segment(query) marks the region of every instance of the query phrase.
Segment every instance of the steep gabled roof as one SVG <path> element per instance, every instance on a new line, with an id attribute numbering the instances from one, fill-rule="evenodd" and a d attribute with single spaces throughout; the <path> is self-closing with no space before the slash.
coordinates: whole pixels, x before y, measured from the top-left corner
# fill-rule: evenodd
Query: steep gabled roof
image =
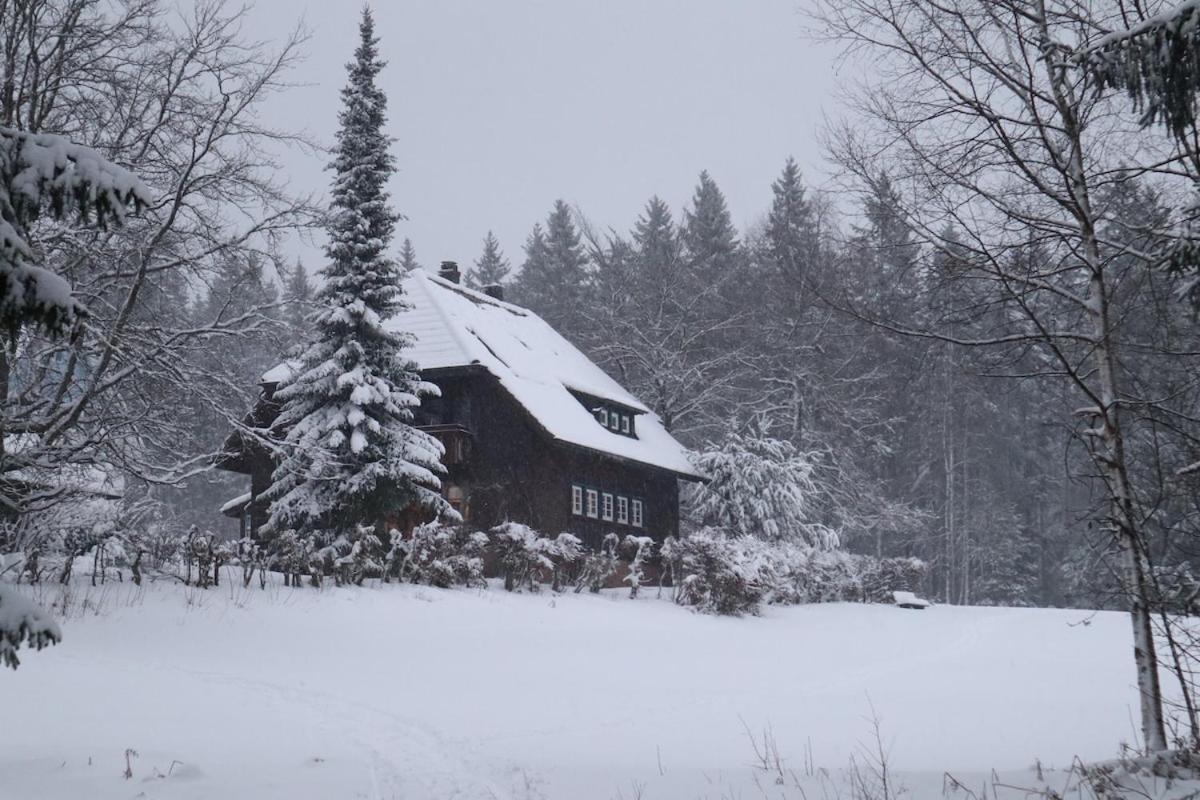
<path id="1" fill-rule="evenodd" d="M 387 324 L 395 330 L 414 334 L 417 344 L 407 352 L 422 370 L 476 366 L 487 370 L 554 440 L 673 472 L 685 478 L 702 479 L 690 463 L 686 449 L 667 432 L 658 417 L 532 311 L 498 300 L 418 269 L 404 277 L 404 288 L 411 308 L 393 317 Z M 575 394 L 584 395 L 613 403 L 636 413 L 636 439 L 614 433 L 601 426 Z M 276 382 L 287 375 L 288 365 L 280 365 L 264 375 L 263 382 Z"/>

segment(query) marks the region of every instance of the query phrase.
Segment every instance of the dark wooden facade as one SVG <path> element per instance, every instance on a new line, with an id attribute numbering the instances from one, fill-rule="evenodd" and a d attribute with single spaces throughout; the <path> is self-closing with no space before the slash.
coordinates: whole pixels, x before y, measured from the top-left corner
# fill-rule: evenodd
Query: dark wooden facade
<path id="1" fill-rule="evenodd" d="M 561 442 L 552 438 L 485 368 L 472 366 L 426 371 L 422 377 L 440 387 L 442 396 L 425 400 L 415 421 L 445 445 L 443 493 L 472 528 L 487 529 L 506 521 L 521 522 L 547 535 L 570 531 L 594 548 L 605 533 L 648 535 L 657 540 L 679 533 L 679 477 L 673 472 Z M 251 476 L 251 500 L 247 505 L 226 512 L 243 517 L 243 529 L 252 536 L 267 514 L 260 496 L 269 485 L 273 462 L 268 450 L 235 433 L 226 444 L 227 453 L 218 466 Z M 575 513 L 572 500 L 572 486 L 586 487 L 598 493 L 642 502 L 642 526 L 611 520 Z M 265 385 L 262 399 L 247 421 L 256 428 L 267 428 L 279 410 L 269 399 L 274 385 Z M 415 522 L 411 516 L 398 509 L 396 519 Z"/>

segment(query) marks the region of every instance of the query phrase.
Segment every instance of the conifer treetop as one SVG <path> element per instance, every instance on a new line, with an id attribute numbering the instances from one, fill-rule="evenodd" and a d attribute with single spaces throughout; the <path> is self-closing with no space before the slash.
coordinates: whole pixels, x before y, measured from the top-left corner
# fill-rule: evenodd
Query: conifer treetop
<path id="1" fill-rule="evenodd" d="M 502 253 L 499 242 L 493 232 L 489 230 L 483 242 L 483 250 L 480 257 L 475 263 L 473 268 L 468 271 L 466 278 L 468 286 L 478 289 L 489 286 L 502 284 L 508 276 L 511 268 L 509 262 Z"/>

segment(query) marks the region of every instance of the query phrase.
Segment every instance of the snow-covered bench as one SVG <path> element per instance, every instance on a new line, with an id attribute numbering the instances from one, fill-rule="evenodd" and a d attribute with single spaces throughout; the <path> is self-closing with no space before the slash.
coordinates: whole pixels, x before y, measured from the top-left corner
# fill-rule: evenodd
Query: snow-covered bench
<path id="1" fill-rule="evenodd" d="M 893 597 L 895 602 L 900 608 L 921 610 L 926 608 L 930 605 L 928 601 L 917 597 L 914 593 L 907 591 L 893 591 Z"/>

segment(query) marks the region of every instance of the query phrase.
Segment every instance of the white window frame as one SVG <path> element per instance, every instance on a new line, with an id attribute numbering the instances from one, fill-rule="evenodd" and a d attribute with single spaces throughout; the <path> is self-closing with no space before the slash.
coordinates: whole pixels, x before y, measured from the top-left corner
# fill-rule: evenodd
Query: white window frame
<path id="1" fill-rule="evenodd" d="M 572 485 L 571 489 L 572 493 L 571 498 L 573 515 L 582 516 L 584 509 L 584 501 L 583 488 L 578 485 Z"/>
<path id="2" fill-rule="evenodd" d="M 597 490 L 589 489 L 586 492 L 586 516 L 594 519 L 598 518 L 598 508 L 599 494 Z"/>
<path id="3" fill-rule="evenodd" d="M 621 423 L 622 433 L 629 435 L 631 432 L 631 416 L 627 414 L 622 415 Z"/>
<path id="4" fill-rule="evenodd" d="M 619 432 L 620 428 L 620 414 L 615 411 L 610 414 L 610 429 L 615 432 Z"/>
<path id="5" fill-rule="evenodd" d="M 644 527 L 644 509 L 643 502 L 638 499 L 632 499 L 632 526 L 640 528 Z"/>
<path id="6" fill-rule="evenodd" d="M 619 496 L 617 499 L 617 520 L 618 524 L 629 525 L 629 499 L 624 496 Z"/>
<path id="7" fill-rule="evenodd" d="M 611 522 L 614 518 L 614 496 L 610 493 L 606 492 L 602 494 L 601 509 L 601 518 L 605 521 Z"/>
<path id="8" fill-rule="evenodd" d="M 608 427 L 608 418 L 609 420 L 608 410 L 605 408 L 600 408 L 597 412 L 597 419 L 603 427 Z"/>

